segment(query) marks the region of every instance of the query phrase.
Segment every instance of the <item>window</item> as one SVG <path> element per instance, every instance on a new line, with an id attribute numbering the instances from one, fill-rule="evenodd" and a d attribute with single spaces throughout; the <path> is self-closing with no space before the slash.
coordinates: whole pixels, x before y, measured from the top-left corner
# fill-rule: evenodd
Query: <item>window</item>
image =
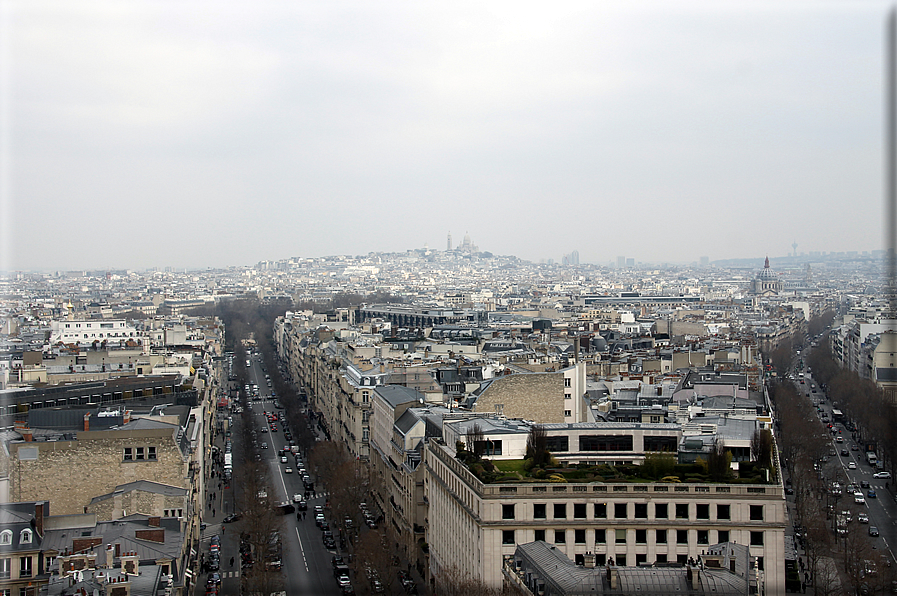
<path id="1" fill-rule="evenodd" d="M 511 520 L 515 519 L 515 513 L 514 508 L 515 508 L 514 504 L 502 504 L 502 519 L 507 520 Z"/>
<path id="2" fill-rule="evenodd" d="M 697 543 L 700 545 L 709 545 L 709 530 L 697 530 Z"/>
<path id="3" fill-rule="evenodd" d="M 655 542 L 658 544 L 667 544 L 667 530 L 659 530 L 661 529 L 655 531 L 656 535 L 655 536 Z"/>
<path id="4" fill-rule="evenodd" d="M 750 505 L 750 520 L 755 521 L 763 521 L 763 505 Z"/>
<path id="5" fill-rule="evenodd" d="M 606 503 L 595 503 L 594 506 L 594 518 L 601 519 L 607 519 L 607 507 Z"/>
<path id="6" fill-rule="evenodd" d="M 730 516 L 730 505 L 726 505 L 718 504 L 717 507 L 717 520 L 727 520 L 731 519 Z"/>
<path id="7" fill-rule="evenodd" d="M 55 563 L 55 556 L 51 556 L 49 555 L 45 557 L 45 564 L 44 568 L 49 572 L 52 568 Z"/>
<path id="8" fill-rule="evenodd" d="M 586 529 L 574 529 L 574 540 L 576 544 L 586 544 Z"/>
<path id="9" fill-rule="evenodd" d="M 11 558 L 0 558 L 0 579 L 11 579 Z"/>
<path id="10" fill-rule="evenodd" d="M 32 556 L 24 556 L 20 558 L 20 568 L 19 577 L 32 577 Z"/>
<path id="11" fill-rule="evenodd" d="M 759 555 L 756 559 L 757 570 L 762 571 L 764 571 L 764 557 Z"/>
<path id="12" fill-rule="evenodd" d="M 626 544 L 626 539 L 627 529 L 615 529 L 615 544 Z"/>
<path id="13" fill-rule="evenodd" d="M 564 387 L 571 387 L 571 378 L 567 377 L 565 377 L 564 380 Z"/>
<path id="14" fill-rule="evenodd" d="M 689 515 L 688 514 L 688 503 L 684 504 L 675 504 L 675 511 L 676 519 L 688 519 Z"/>
<path id="15" fill-rule="evenodd" d="M 655 503 L 655 519 L 668 519 L 668 504 L 664 503 Z"/>
<path id="16" fill-rule="evenodd" d="M 637 519 L 647 519 L 648 515 L 648 507 L 647 503 L 635 503 L 635 510 L 634 517 Z"/>
<path id="17" fill-rule="evenodd" d="M 620 519 L 627 519 L 627 503 L 615 503 L 614 508 L 615 518 Z"/>
<path id="18" fill-rule="evenodd" d="M 750 546 L 763 546 L 764 542 L 763 531 L 750 531 Z"/>
<path id="19" fill-rule="evenodd" d="M 636 539 L 636 544 L 647 544 L 647 530 L 643 529 L 636 529 L 635 533 Z"/>
<path id="20" fill-rule="evenodd" d="M 595 544 L 606 544 L 606 529 L 595 529 Z"/>
<path id="21" fill-rule="evenodd" d="M 124 450 L 124 461 L 132 461 L 133 459 L 133 448 L 129 447 L 125 447 Z"/>
<path id="22" fill-rule="evenodd" d="M 569 400 L 572 399 L 572 395 L 568 393 L 565 393 L 565 400 Z"/>
<path id="23" fill-rule="evenodd" d="M 688 530 L 676 530 L 676 536 L 677 544 L 688 544 Z"/>
<path id="24" fill-rule="evenodd" d="M 587 516 L 586 510 L 587 508 L 585 503 L 574 503 L 574 518 L 579 519 L 585 519 Z"/>
<path id="25" fill-rule="evenodd" d="M 29 529 L 22 529 L 20 535 L 20 544 L 31 544 L 32 540 L 32 531 Z"/>
<path id="26" fill-rule="evenodd" d="M 657 554 L 656 557 L 656 562 L 659 563 L 666 563 L 667 561 L 667 555 L 665 554 Z"/>
<path id="27" fill-rule="evenodd" d="M 0 534 L 0 545 L 10 545 L 12 542 L 12 530 L 3 530 Z"/>
<path id="28" fill-rule="evenodd" d="M 633 439 L 631 435 L 622 436 L 618 435 L 605 436 L 597 435 L 581 435 L 579 439 L 580 447 L 580 451 L 633 451 Z"/>
<path id="29" fill-rule="evenodd" d="M 571 410 L 564 410 L 564 415 L 565 417 L 569 417 L 573 415 L 572 414 Z"/>
<path id="30" fill-rule="evenodd" d="M 551 453 L 565 452 L 569 451 L 569 438 L 566 436 L 548 436 L 547 439 L 546 447 Z"/>
<path id="31" fill-rule="evenodd" d="M 727 530 L 719 530 L 718 533 L 718 537 L 717 541 L 718 543 L 727 542 L 729 541 L 729 531 Z"/>
<path id="32" fill-rule="evenodd" d="M 566 503 L 555 503 L 554 506 L 554 519 L 564 519 L 567 517 L 566 510 Z"/>
<path id="33" fill-rule="evenodd" d="M 644 564 L 647 563 L 647 555 L 645 554 L 636 554 L 636 565 Z"/>
<path id="34" fill-rule="evenodd" d="M 665 452 L 676 453 L 678 446 L 678 442 L 676 436 L 647 436 L 643 438 L 644 444 L 644 450 L 647 452 Z M 653 415 L 651 422 L 655 422 L 653 419 Z M 662 422 L 662 420 L 657 420 L 657 422 Z"/>
<path id="35" fill-rule="evenodd" d="M 621 566 L 626 566 L 626 560 L 627 562 L 626 555 L 624 554 L 618 554 L 616 557 L 616 565 Z"/>
<path id="36" fill-rule="evenodd" d="M 534 533 L 534 540 L 537 541 L 545 541 L 546 537 L 546 531 L 543 529 L 537 529 Z"/>
<path id="37" fill-rule="evenodd" d="M 698 503 L 700 504 L 696 504 L 696 519 L 710 519 L 710 504 L 702 504 Z"/>
<path id="38" fill-rule="evenodd" d="M 148 450 L 147 457 L 148 460 L 156 460 L 156 448 L 155 446 L 151 446 L 146 449 Z"/>
<path id="39" fill-rule="evenodd" d="M 557 544 L 564 544 L 565 542 L 565 531 L 563 530 L 555 530 L 554 535 L 555 533 L 554 542 Z"/>
<path id="40" fill-rule="evenodd" d="M 546 512 L 546 504 L 542 503 L 538 503 L 533 505 L 534 510 L 533 511 L 533 517 L 536 519 L 545 519 L 547 515 Z"/>
<path id="41" fill-rule="evenodd" d="M 143 447 L 137 447 L 135 451 L 136 451 L 136 460 L 144 460 L 145 458 L 145 448 Z"/>
<path id="42" fill-rule="evenodd" d="M 502 545 L 515 545 L 515 530 L 502 530 Z"/>
<path id="43" fill-rule="evenodd" d="M 604 554 L 596 554 L 596 566 L 601 567 L 602 567 L 606 565 L 606 555 Z"/>

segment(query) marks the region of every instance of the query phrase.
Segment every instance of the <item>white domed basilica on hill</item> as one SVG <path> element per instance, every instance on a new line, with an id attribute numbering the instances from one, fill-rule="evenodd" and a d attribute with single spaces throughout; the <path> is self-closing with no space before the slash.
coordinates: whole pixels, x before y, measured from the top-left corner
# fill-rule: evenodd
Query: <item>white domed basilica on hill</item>
<path id="1" fill-rule="evenodd" d="M 777 296 L 783 289 L 784 285 L 775 272 L 770 267 L 769 260 L 767 256 L 764 267 L 751 282 L 749 294 L 764 296 Z"/>

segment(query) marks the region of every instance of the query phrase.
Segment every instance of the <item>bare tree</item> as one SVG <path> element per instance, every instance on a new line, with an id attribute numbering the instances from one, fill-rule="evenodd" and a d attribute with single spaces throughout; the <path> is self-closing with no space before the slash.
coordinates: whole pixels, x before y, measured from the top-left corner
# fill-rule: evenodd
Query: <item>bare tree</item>
<path id="1" fill-rule="evenodd" d="M 468 430 L 465 436 L 466 442 L 466 450 L 473 453 L 476 459 L 480 459 L 485 452 L 485 436 L 483 431 L 479 424 L 474 423 Z"/>
<path id="2" fill-rule="evenodd" d="M 551 455 L 548 446 L 548 436 L 543 426 L 539 425 L 533 425 L 530 430 L 527 440 L 526 451 L 526 458 L 531 459 L 534 467 L 543 467 L 551 461 Z"/>
<path id="3" fill-rule="evenodd" d="M 441 571 L 435 579 L 436 585 L 436 593 L 442 596 L 523 596 L 523 592 L 515 586 L 505 584 L 500 587 L 493 587 L 461 570 L 455 565 Z"/>

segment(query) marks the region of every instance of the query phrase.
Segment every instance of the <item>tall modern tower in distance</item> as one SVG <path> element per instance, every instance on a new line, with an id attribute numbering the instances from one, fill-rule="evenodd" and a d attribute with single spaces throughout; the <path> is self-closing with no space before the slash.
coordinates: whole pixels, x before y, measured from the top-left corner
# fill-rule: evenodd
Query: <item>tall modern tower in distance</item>
<path id="1" fill-rule="evenodd" d="M 447 246 L 446 250 L 451 252 L 452 248 L 452 237 L 450 232 L 449 230 L 447 237 Z"/>

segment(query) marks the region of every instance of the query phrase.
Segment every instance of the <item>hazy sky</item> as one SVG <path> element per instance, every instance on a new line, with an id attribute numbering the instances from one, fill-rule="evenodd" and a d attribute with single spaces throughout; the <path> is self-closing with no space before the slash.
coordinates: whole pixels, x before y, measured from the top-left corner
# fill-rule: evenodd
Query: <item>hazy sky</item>
<path id="1" fill-rule="evenodd" d="M 799 251 L 875 250 L 882 246 L 884 18 L 889 5 L 883 2 L 518 2 L 274 2 L 178 1 L 53 2 L 3 0 L 0 58 L 3 269 L 206 267 L 249 264 L 265 259 L 406 250 L 426 245 L 443 250 L 450 230 L 457 246 L 467 231 L 480 250 L 537 260 L 579 250 L 581 262 L 608 263 L 619 254 L 654 263 L 786 254 L 795 240 Z"/>

